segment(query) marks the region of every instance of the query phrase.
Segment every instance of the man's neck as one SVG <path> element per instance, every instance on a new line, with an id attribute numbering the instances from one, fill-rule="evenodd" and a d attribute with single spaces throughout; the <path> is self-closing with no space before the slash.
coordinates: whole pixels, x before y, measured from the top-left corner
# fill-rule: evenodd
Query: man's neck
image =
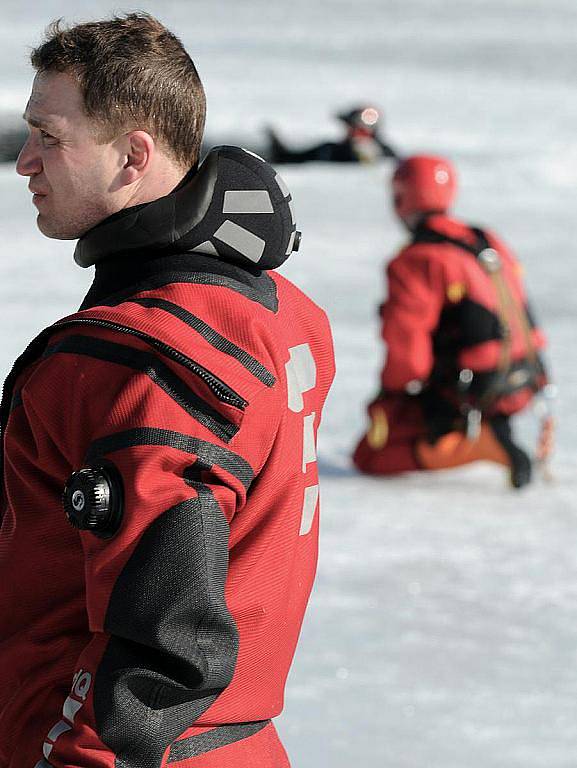
<path id="1" fill-rule="evenodd" d="M 152 202 L 173 192 L 183 181 L 187 177 L 188 172 L 180 168 L 167 168 L 164 173 L 155 174 L 154 178 L 146 177 L 141 184 L 137 185 L 136 187 L 127 198 L 123 208 L 128 208 L 143 204 Z"/>

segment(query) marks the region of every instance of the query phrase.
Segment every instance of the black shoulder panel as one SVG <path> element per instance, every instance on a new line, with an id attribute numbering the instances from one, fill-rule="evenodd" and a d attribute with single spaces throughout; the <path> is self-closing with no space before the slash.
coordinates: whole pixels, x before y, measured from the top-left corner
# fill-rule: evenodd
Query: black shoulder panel
<path id="1" fill-rule="evenodd" d="M 459 238 L 455 238 L 431 228 L 426 219 L 418 225 L 413 234 L 412 244 L 447 244 L 452 245 L 471 254 L 477 258 L 482 251 L 489 247 L 489 243 L 483 230 L 478 227 L 470 226 L 469 228 L 476 240 L 475 244 L 471 244 Z"/>
<path id="2" fill-rule="evenodd" d="M 175 283 L 201 284 L 219 286 L 232 290 L 273 312 L 278 312 L 278 300 L 276 284 L 267 272 L 226 262 L 201 254 L 173 254 L 163 258 L 141 262 L 135 267 L 132 259 L 120 259 L 114 264 L 98 264 L 95 281 L 80 307 L 81 311 L 99 305 L 114 306 L 139 293 Z"/>

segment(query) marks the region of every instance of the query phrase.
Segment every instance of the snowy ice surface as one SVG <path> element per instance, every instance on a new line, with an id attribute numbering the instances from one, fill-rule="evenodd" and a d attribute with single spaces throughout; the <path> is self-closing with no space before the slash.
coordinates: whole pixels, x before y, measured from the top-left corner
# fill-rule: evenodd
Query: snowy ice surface
<path id="1" fill-rule="evenodd" d="M 388 210 L 383 183 L 391 168 L 292 167 L 281 170 L 294 195 L 304 245 L 282 270 L 327 309 L 334 330 L 338 371 L 320 435 L 322 538 L 318 577 L 287 690 L 286 709 L 278 724 L 295 768 L 348 768 L 352 765 L 402 768 L 573 768 L 577 763 L 577 462 L 575 458 L 577 375 L 575 343 L 575 216 L 577 180 L 576 96 L 577 5 L 574 0 L 311 0 L 234 2 L 170 0 L 140 3 L 179 33 L 197 63 L 209 96 L 208 133 L 223 139 L 263 145 L 262 125 L 273 124 L 294 144 L 338 133 L 330 113 L 359 101 L 372 100 L 386 108 L 390 139 L 403 151 L 445 152 L 457 162 L 462 180 L 458 214 L 496 229 L 515 249 L 525 265 L 530 292 L 551 342 L 551 360 L 559 386 L 559 432 L 553 484 L 538 482 L 521 493 L 510 492 L 500 469 L 485 465 L 457 471 L 382 481 L 360 477 L 350 469 L 348 455 L 364 425 L 363 403 L 374 393 L 381 358 L 375 309 L 382 296 L 382 266 L 404 237 Z M 40 327 L 75 309 L 92 276 L 71 263 L 72 243 L 51 242 L 38 235 L 25 183 L 7 165 L 0 169 L 0 375 Z M 4 0 L 0 36 L 0 116 L 17 114 L 24 106 L 30 79 L 25 53 L 52 17 L 97 18 L 128 6 L 48 0 L 36 5 Z M 519 426 L 527 439 L 534 438 L 535 422 L 529 414 Z"/>

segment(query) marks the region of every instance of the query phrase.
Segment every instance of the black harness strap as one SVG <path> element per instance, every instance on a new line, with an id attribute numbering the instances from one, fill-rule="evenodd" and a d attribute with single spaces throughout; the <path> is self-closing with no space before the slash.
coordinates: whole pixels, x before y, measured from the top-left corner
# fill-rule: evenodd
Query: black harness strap
<path id="1" fill-rule="evenodd" d="M 478 259 L 479 255 L 486 249 L 491 247 L 486 235 L 482 229 L 473 226 L 469 226 L 470 231 L 476 236 L 476 243 L 472 244 L 464 240 L 441 233 L 428 227 L 425 221 L 414 231 L 413 244 L 427 243 L 438 244 L 451 244 L 473 255 Z"/>

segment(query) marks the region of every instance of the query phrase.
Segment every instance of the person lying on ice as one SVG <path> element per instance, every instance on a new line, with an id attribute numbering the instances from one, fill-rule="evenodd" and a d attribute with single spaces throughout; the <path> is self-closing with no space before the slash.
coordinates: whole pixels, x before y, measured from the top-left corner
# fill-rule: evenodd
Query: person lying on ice
<path id="1" fill-rule="evenodd" d="M 531 481 L 531 459 L 512 437 L 510 416 L 524 409 L 548 381 L 541 354 L 546 342 L 527 305 L 520 266 L 503 242 L 490 232 L 468 225 L 452 217 L 449 212 L 456 193 L 456 173 L 450 162 L 438 156 L 412 156 L 401 162 L 392 177 L 394 211 L 411 234 L 411 240 L 388 265 L 388 300 L 381 306 L 382 336 L 387 348 L 386 364 L 382 370 L 379 394 L 368 407 L 370 426 L 353 453 L 354 464 L 362 472 L 384 476 L 410 470 L 450 468 L 481 459 L 508 466 L 513 487 L 520 487 Z M 552 421 L 545 418 L 538 453 L 543 460 L 551 449 Z"/>
<path id="2" fill-rule="evenodd" d="M 204 91 L 192 60 L 174 35 L 148 14 L 131 14 L 68 28 L 52 24 L 45 42 L 31 53 L 36 75 L 24 116 L 30 132 L 16 169 L 29 180 L 39 228 L 49 238 L 78 239 L 74 258 L 81 267 L 95 266 L 94 281 L 79 311 L 42 332 L 19 358 L 6 382 L 0 414 L 4 445 L 0 543 L 0 761 L 1 768 L 158 768 L 173 764 L 183 768 L 288 768 L 288 760 L 271 719 L 282 710 L 283 692 L 316 569 L 319 489 L 315 446 L 321 411 L 335 369 L 326 314 L 275 269 L 292 253 L 298 240 L 289 191 L 270 164 L 238 147 L 215 147 L 198 166 L 205 111 Z"/>
<path id="3" fill-rule="evenodd" d="M 361 106 L 336 115 L 346 128 L 346 134 L 340 142 L 326 142 L 301 150 L 287 147 L 272 128 L 267 129 L 270 144 L 269 157 L 270 162 L 275 163 L 337 162 L 356 163 L 360 162 L 369 163 L 375 162 L 383 158 L 396 158 L 397 154 L 390 145 L 383 140 L 378 131 L 380 116 L 379 111 L 371 106 Z"/>

